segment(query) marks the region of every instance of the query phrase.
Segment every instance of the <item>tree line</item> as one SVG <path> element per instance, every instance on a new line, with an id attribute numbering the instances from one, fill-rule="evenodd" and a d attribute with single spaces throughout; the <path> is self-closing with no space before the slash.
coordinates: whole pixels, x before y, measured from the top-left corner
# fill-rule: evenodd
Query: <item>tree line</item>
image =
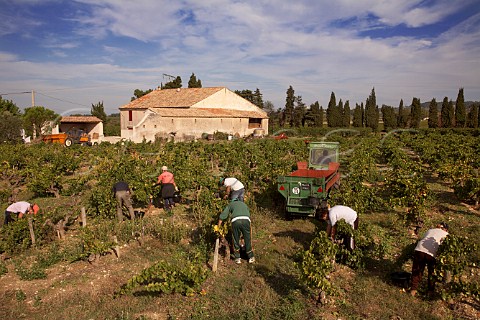
<path id="1" fill-rule="evenodd" d="M 291 86 L 287 89 L 285 107 L 273 112 L 273 108 L 267 111 L 270 117 L 270 125 L 280 127 L 324 127 L 325 123 L 327 127 L 336 128 L 360 127 L 369 128 L 373 131 L 378 131 L 382 121 L 384 130 L 400 128 L 419 128 L 422 120 L 428 119 L 428 128 L 477 128 L 480 121 L 479 109 L 480 103 L 471 103 L 467 106 L 464 99 L 464 89 L 460 88 L 455 103 L 446 96 L 441 104 L 437 103 L 435 97 L 430 101 L 427 113 L 422 108 L 422 104 L 419 98 L 414 97 L 410 106 L 405 106 L 402 98 L 397 109 L 393 106 L 383 105 L 380 109 L 376 102 L 375 87 L 371 92 L 365 103 L 356 104 L 352 111 L 349 100 L 343 102 L 341 98 L 337 103 L 335 93 L 332 92 L 326 110 L 316 101 L 307 108 L 300 95 L 296 95 L 294 90 Z"/>
<path id="2" fill-rule="evenodd" d="M 21 142 L 24 138 L 29 136 L 34 138 L 40 136 L 44 133 L 51 132 L 52 128 L 60 123 L 61 116 L 56 113 L 52 110 L 41 106 L 34 106 L 26 108 L 23 113 L 13 101 L 3 99 L 0 95 L 0 115 L 2 119 L 0 122 L 0 143 L 16 143 Z M 96 104 L 92 104 L 90 115 L 98 117 L 104 124 L 105 134 L 112 133 L 116 133 L 116 129 L 109 126 L 110 119 L 105 112 L 103 102 L 99 102 Z M 118 123 L 118 134 L 120 133 Z M 73 114 L 78 116 L 82 114 Z"/>
<path id="3" fill-rule="evenodd" d="M 347 128 L 351 127 L 360 128 L 369 128 L 373 131 L 378 131 L 383 121 L 383 130 L 389 130 L 399 128 L 419 128 L 421 121 L 428 118 L 428 128 L 477 128 L 480 121 L 480 104 L 472 103 L 467 106 L 464 99 L 464 89 L 460 88 L 455 103 L 446 96 L 442 103 L 438 103 L 434 97 L 430 102 L 426 113 L 423 109 L 419 98 L 414 97 L 410 106 L 405 106 L 402 98 L 397 109 L 393 106 L 383 105 L 380 109 L 376 102 L 375 87 L 371 92 L 365 103 L 356 104 L 353 110 L 348 99 L 344 102 L 341 98 L 338 102 L 334 92 L 332 92 L 326 110 L 316 101 L 308 106 L 299 95 L 295 95 L 294 88 L 290 85 L 286 92 L 285 107 L 276 109 L 271 101 L 263 101 L 263 95 L 258 87 L 254 90 L 247 89 L 235 90 L 235 93 L 267 112 L 270 119 L 270 126 L 283 128 L 306 127 L 314 127 Z M 0 95 L 0 113 L 2 120 L 0 124 L 0 143 L 7 142 L 21 142 L 23 137 L 21 129 L 24 129 L 23 135 L 36 137 L 41 134 L 40 129 L 45 128 L 46 124 L 57 125 L 61 117 L 53 111 L 42 106 L 27 107 L 23 113 L 11 100 L 4 100 Z M 109 117 L 105 112 L 103 102 L 91 105 L 91 115 L 96 116 L 104 122 L 104 135 L 120 135 L 119 117 L 113 115 Z M 159 88 L 166 89 L 182 88 L 182 78 L 178 76 L 165 84 L 161 83 Z M 188 80 L 188 88 L 202 88 L 202 83 L 193 72 Z M 143 90 L 135 88 L 131 102 L 153 91 L 153 89 Z"/>

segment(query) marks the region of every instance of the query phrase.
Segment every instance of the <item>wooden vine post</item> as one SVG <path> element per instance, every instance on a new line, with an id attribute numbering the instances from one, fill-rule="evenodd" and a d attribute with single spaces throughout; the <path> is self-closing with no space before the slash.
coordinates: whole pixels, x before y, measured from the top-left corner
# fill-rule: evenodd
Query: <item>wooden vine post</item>
<path id="1" fill-rule="evenodd" d="M 28 219 L 28 222 L 29 228 L 32 244 L 34 246 L 36 242 L 35 237 L 33 226 L 33 220 L 30 216 Z"/>
<path id="2" fill-rule="evenodd" d="M 116 256 L 118 259 L 120 256 L 120 245 L 119 247 L 117 236 L 115 236 L 117 235 L 113 236 L 113 240 L 115 244 L 115 247 L 113 249 Z"/>
<path id="3" fill-rule="evenodd" d="M 82 227 L 85 227 L 86 225 L 86 212 L 85 207 L 82 207 L 81 210 L 81 215 Z"/>
<path id="4" fill-rule="evenodd" d="M 214 257 L 212 271 L 215 272 L 217 271 L 218 262 L 219 248 L 220 240 L 217 236 L 215 244 Z"/>

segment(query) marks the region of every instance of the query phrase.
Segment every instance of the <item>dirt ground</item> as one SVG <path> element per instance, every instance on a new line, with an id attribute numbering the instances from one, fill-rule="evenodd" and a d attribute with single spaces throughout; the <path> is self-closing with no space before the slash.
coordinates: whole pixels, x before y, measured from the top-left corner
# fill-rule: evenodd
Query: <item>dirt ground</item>
<path id="1" fill-rule="evenodd" d="M 114 293 L 130 278 L 168 254 L 169 248 L 156 239 L 146 237 L 143 242 L 133 241 L 120 247 L 118 258 L 113 251 L 92 261 L 79 261 L 72 263 L 60 263 L 47 270 L 48 277 L 43 280 L 24 281 L 19 278 L 10 259 L 4 261 L 10 270 L 0 278 L 0 319 L 154 319 L 188 319 L 192 311 L 205 308 L 205 318 L 209 318 L 209 305 L 221 304 L 217 300 L 222 298 L 221 294 L 228 292 L 232 279 L 239 278 L 248 281 L 249 285 L 243 288 L 247 299 L 256 294 L 251 304 L 257 304 L 260 309 L 262 301 L 269 301 L 286 294 L 292 295 L 296 285 L 292 279 L 288 279 L 285 260 L 279 260 L 278 257 L 292 257 L 297 250 L 305 249 L 312 237 L 316 225 L 308 220 L 278 221 L 270 217 L 262 217 L 258 222 L 253 245 L 257 259 L 257 264 L 253 266 L 245 263 L 240 266 L 235 265 L 232 261 L 220 259 L 217 273 L 211 275 L 202 287 L 202 293 L 197 297 L 186 297 L 178 295 L 163 295 L 159 298 L 136 296 L 124 296 L 113 300 Z M 325 305 L 317 305 L 316 297 L 312 297 L 312 319 L 339 319 L 339 310 L 346 307 L 341 305 L 341 301 L 348 301 L 350 295 L 354 294 L 358 295 L 358 273 L 344 266 L 338 265 L 330 277 L 343 288 L 339 296 L 327 299 Z M 441 319 L 443 315 L 455 314 L 455 319 L 480 319 L 479 305 L 471 298 L 453 303 L 437 301 L 427 309 Z M 384 307 L 379 300 L 382 294 L 390 294 L 392 287 L 380 281 L 379 296 L 365 306 L 350 306 L 361 319 L 378 319 L 375 315 Z M 155 209 L 147 214 L 160 219 L 171 219 L 160 209 Z M 179 223 L 191 224 L 185 216 L 179 215 L 174 218 Z M 408 303 L 410 298 L 406 292 L 400 296 Z M 404 319 L 398 316 L 389 319 Z M 395 314 L 402 314 L 402 310 L 398 310 Z M 180 244 L 188 245 L 188 241 Z M 208 267 L 211 268 L 211 259 Z"/>

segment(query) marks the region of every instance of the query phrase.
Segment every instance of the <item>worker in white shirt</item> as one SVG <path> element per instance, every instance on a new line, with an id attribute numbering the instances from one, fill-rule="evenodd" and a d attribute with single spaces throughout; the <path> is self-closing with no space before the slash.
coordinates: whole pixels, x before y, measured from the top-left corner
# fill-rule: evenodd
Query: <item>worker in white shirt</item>
<path id="1" fill-rule="evenodd" d="M 436 262 L 436 255 L 441 243 L 448 235 L 448 224 L 442 222 L 432 229 L 429 229 L 418 243 L 415 249 L 413 260 L 412 273 L 412 277 L 410 293 L 413 297 L 416 295 L 419 284 L 422 278 L 425 267 L 427 265 L 428 275 L 428 290 L 429 294 L 434 293 L 435 285 L 433 278 L 433 273 Z"/>
<path id="2" fill-rule="evenodd" d="M 343 219 L 347 223 L 351 226 L 353 230 L 357 230 L 359 221 L 357 212 L 351 208 L 347 206 L 339 205 L 334 205 L 336 206 L 323 208 L 320 213 L 320 218 L 327 222 L 327 236 L 333 241 L 335 240 L 336 230 L 336 225 L 338 221 Z M 355 245 L 353 237 L 349 237 L 347 240 L 347 248 L 353 250 Z"/>
<path id="3" fill-rule="evenodd" d="M 4 225 L 5 225 L 13 221 L 12 215 L 17 215 L 17 218 L 20 219 L 26 214 L 28 213 L 33 214 L 37 214 L 39 210 L 39 206 L 38 205 L 34 203 L 32 204 L 28 202 L 24 201 L 19 201 L 21 202 L 16 202 L 7 207 L 6 211 L 5 212 L 5 216 Z"/>
<path id="4" fill-rule="evenodd" d="M 224 197 L 224 199 L 228 199 L 230 197 L 231 200 L 236 199 L 243 202 L 244 201 L 244 197 L 245 191 L 243 183 L 238 180 L 238 179 L 232 177 L 222 178 L 224 177 L 220 178 L 220 185 L 222 185 L 226 187 L 226 193 Z"/>

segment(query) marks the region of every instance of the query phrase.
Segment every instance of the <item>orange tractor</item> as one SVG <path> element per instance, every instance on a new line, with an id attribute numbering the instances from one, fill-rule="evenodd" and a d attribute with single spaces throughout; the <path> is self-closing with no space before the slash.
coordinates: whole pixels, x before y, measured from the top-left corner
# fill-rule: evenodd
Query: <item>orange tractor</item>
<path id="1" fill-rule="evenodd" d="M 77 129 L 73 129 L 65 133 L 51 134 L 42 136 L 42 141 L 46 143 L 59 143 L 63 144 L 69 148 L 73 143 L 84 145 L 91 145 L 91 141 L 89 136 L 82 130 Z"/>

